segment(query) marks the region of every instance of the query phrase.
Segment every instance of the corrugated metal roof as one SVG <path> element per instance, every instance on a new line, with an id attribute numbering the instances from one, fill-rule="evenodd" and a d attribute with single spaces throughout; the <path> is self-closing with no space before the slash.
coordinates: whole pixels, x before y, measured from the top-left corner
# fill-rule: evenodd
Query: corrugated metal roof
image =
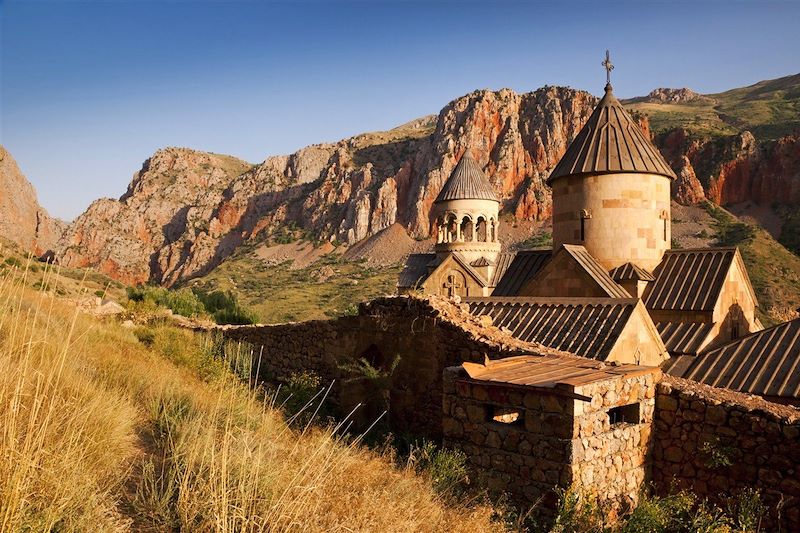
<path id="1" fill-rule="evenodd" d="M 490 285 L 493 286 L 497 286 L 500 281 L 504 276 L 510 266 L 513 262 L 517 254 L 514 252 L 501 252 L 496 258 L 495 263 L 495 267 Z"/>
<path id="2" fill-rule="evenodd" d="M 675 175 L 660 153 L 645 136 L 641 129 L 624 109 L 607 85 L 605 94 L 582 129 L 572 142 L 548 179 L 548 183 L 559 177 L 571 175 L 629 172 L 659 174 L 674 179 Z"/>
<path id="3" fill-rule="evenodd" d="M 459 161 L 434 202 L 437 203 L 449 200 L 464 199 L 479 199 L 499 201 L 491 185 L 478 164 L 472 156 L 468 149 Z"/>
<path id="4" fill-rule="evenodd" d="M 717 248 L 715 249 L 670 250 L 665 253 L 661 262 L 654 271 L 656 281 L 648 285 L 643 296 L 644 303 L 648 309 L 664 310 L 709 311 L 713 309 L 723 287 L 725 279 L 736 254 L 736 248 Z"/>
<path id="5" fill-rule="evenodd" d="M 613 269 L 609 272 L 610 277 L 617 282 L 626 280 L 655 281 L 655 277 L 651 273 L 635 264 L 630 262 Z"/>
<path id="6" fill-rule="evenodd" d="M 743 337 L 698 356 L 692 365 L 680 373 L 676 369 L 669 373 L 717 387 L 721 387 L 757 395 L 793 398 L 800 398 L 800 319 L 796 319 Z"/>
<path id="7" fill-rule="evenodd" d="M 409 255 L 406 261 L 403 269 L 399 275 L 397 286 L 402 288 L 417 287 L 429 276 L 428 265 L 437 258 L 435 253 L 420 253 Z"/>
<path id="8" fill-rule="evenodd" d="M 513 336 L 523 341 L 540 343 L 545 346 L 569 352 L 584 357 L 603 360 L 607 358 L 633 312 L 638 300 L 630 298 L 621 299 L 603 298 L 504 298 L 490 297 L 467 299 L 472 315 L 490 315 L 495 326 L 508 328 Z"/>
<path id="9" fill-rule="evenodd" d="M 702 344 L 707 338 L 713 327 L 713 323 L 681 322 L 658 322 L 656 327 L 670 355 L 690 354 L 694 355 L 698 353 Z"/>
<path id="10" fill-rule="evenodd" d="M 493 292 L 493 296 L 514 296 L 518 295 L 522 285 L 537 274 L 552 257 L 552 250 L 521 250 L 515 253 L 500 254 L 505 256 L 502 261 L 508 261 L 501 273 L 501 259 L 498 257 L 498 267 L 496 273 L 496 286 Z"/>
<path id="11" fill-rule="evenodd" d="M 670 357 L 661 364 L 661 369 L 666 373 L 677 376 L 681 376 L 688 369 L 690 365 L 696 361 L 697 356 L 693 355 L 676 355 Z"/>
<path id="12" fill-rule="evenodd" d="M 490 361 L 483 364 L 465 362 L 462 366 L 472 379 L 540 388 L 553 388 L 560 384 L 575 387 L 613 378 L 630 377 L 656 372 L 656 368 L 627 364 L 616 365 L 576 358 L 551 355 L 525 355 Z"/>
<path id="13" fill-rule="evenodd" d="M 563 244 L 562 246 L 600 286 L 611 298 L 630 298 L 630 294 L 610 277 L 608 273 L 591 255 L 583 246 L 577 245 Z"/>

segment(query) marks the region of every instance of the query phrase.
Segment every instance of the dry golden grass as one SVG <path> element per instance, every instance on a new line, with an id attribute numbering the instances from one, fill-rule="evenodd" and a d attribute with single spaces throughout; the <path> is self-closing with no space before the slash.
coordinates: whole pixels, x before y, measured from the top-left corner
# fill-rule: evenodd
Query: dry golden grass
<path id="1" fill-rule="evenodd" d="M 207 357 L 211 340 L 168 328 L 157 332 L 151 349 L 140 343 L 129 329 L 80 315 L 47 295 L 26 290 L 20 274 L 8 273 L 0 281 L 0 531 L 167 531 L 176 529 L 194 531 L 495 531 L 501 527 L 492 521 L 490 507 L 450 505 L 434 492 L 430 481 L 380 455 L 338 437 L 333 429 L 291 430 L 267 400 Z"/>

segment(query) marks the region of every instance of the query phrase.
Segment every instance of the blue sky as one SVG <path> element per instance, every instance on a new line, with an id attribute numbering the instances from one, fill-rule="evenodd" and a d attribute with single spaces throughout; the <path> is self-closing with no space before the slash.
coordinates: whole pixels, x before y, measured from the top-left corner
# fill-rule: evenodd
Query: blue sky
<path id="1" fill-rule="evenodd" d="M 478 88 L 532 90 L 544 85 L 567 85 L 601 94 L 605 75 L 600 63 L 606 47 L 612 50 L 614 91 L 621 97 L 642 95 L 657 87 L 690 87 L 706 94 L 800 72 L 800 2 L 746 2 L 742 1 L 537 3 L 507 2 L 387 2 L 84 1 L 0 0 L 0 89 L 0 139 L 38 191 L 40 202 L 54 215 L 70 220 L 100 196 L 119 197 L 142 162 L 159 147 L 179 146 L 230 154 L 254 162 L 317 142 L 334 141 L 360 132 L 385 129 L 438 110 L 454 98 Z"/>

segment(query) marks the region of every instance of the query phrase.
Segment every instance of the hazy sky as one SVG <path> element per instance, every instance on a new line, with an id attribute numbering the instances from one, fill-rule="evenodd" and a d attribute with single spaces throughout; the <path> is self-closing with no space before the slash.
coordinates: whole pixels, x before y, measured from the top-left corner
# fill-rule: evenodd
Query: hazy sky
<path id="1" fill-rule="evenodd" d="M 621 97 L 641 96 L 656 87 L 690 87 L 706 94 L 800 72 L 800 2 L 594 2 L 590 3 L 452 2 L 352 2 L 70 1 L 0 0 L 2 92 L 0 96 L 1 140 L 38 191 L 40 202 L 54 215 L 71 220 L 99 196 L 119 197 L 142 162 L 159 147 L 182 146 L 229 154 L 254 162 L 316 142 L 333 141 L 361 132 L 389 128 L 425 114 L 437 112 L 450 100 L 478 88 L 532 90 L 544 85 L 567 85 L 601 94 L 605 75 L 600 63 L 606 47 L 612 50 L 614 91 Z"/>

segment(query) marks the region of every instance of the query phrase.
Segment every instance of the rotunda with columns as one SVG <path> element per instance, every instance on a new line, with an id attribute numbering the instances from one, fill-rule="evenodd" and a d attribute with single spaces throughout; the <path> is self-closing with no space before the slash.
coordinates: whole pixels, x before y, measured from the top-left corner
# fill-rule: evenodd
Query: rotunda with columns
<path id="1" fill-rule="evenodd" d="M 436 242 L 435 250 L 440 259 L 451 253 L 458 253 L 469 263 L 494 262 L 501 249 L 498 232 L 499 228 L 498 218 L 500 202 L 479 165 L 467 149 L 434 202 L 434 207 Z"/>

